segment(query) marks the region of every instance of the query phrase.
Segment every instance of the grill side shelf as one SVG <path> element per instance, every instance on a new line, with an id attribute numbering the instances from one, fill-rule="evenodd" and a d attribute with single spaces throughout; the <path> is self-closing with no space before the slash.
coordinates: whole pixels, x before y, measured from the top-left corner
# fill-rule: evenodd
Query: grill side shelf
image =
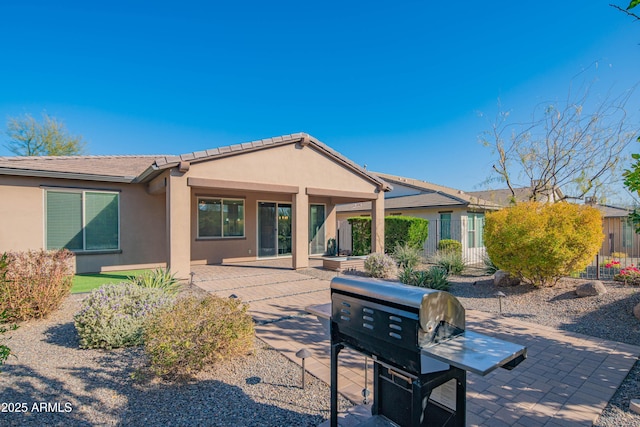
<path id="1" fill-rule="evenodd" d="M 511 369 L 521 362 L 526 358 L 526 347 L 471 331 L 467 330 L 462 333 L 450 339 L 431 346 L 423 347 L 420 353 L 424 355 L 479 375 L 483 376 L 500 367 Z"/>

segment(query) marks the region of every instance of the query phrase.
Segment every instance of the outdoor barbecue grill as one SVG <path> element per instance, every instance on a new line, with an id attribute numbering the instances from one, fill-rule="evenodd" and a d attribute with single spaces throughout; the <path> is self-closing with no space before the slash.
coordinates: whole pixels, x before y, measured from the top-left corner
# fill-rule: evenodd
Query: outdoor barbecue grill
<path id="1" fill-rule="evenodd" d="M 331 283 L 331 299 L 332 303 L 330 324 L 331 346 L 331 427 L 337 427 L 337 400 L 338 354 L 345 345 L 374 359 L 374 385 L 372 414 L 402 426 L 464 426 L 466 413 L 466 371 L 484 376 L 498 367 L 512 369 L 526 358 L 526 347 L 465 330 L 465 310 L 454 296 L 446 292 L 378 280 L 352 277 L 335 277 Z"/>

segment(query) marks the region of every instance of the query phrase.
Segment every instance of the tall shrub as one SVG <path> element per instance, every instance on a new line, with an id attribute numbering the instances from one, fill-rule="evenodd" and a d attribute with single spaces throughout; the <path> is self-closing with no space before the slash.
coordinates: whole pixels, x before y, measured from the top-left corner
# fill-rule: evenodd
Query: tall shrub
<path id="1" fill-rule="evenodd" d="M 421 249 L 428 236 L 428 220 L 420 218 L 397 216 L 387 216 L 385 219 L 385 247 L 387 251 L 391 251 L 398 245 L 406 245 Z M 371 217 L 354 217 L 348 219 L 352 229 L 352 253 L 355 255 L 365 255 L 371 252 Z"/>
<path id="2" fill-rule="evenodd" d="M 602 231 L 600 212 L 596 208 L 568 203 L 542 204 L 535 202 L 526 202 L 492 213 L 487 213 L 484 230 L 484 240 L 488 255 L 498 267 L 527 282 L 539 286 L 553 286 L 562 277 L 583 269 L 589 264 L 599 249 L 604 237 Z"/>
<path id="3" fill-rule="evenodd" d="M 352 228 L 352 255 L 366 255 L 371 253 L 371 217 L 354 217 L 347 219 Z"/>
<path id="4" fill-rule="evenodd" d="M 416 248 L 421 249 L 428 236 L 428 220 L 414 217 L 398 216 L 387 216 L 385 219 L 385 246 L 389 251 L 397 246 L 395 245 L 407 245 Z"/>
<path id="5" fill-rule="evenodd" d="M 69 250 L 51 251 L 41 251 L 13 252 L 7 253 L 6 260 L 8 264 L 5 270 L 5 279 L 0 281 L 0 312 L 6 311 L 10 320 L 24 320 L 44 317 L 60 307 L 64 298 L 70 293 L 74 271 L 73 262 L 74 256 Z"/>

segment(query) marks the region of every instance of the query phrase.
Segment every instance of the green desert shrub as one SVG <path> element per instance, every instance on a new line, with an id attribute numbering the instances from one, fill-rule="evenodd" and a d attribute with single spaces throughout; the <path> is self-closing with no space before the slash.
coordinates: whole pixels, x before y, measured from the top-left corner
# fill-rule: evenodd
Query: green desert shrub
<path id="1" fill-rule="evenodd" d="M 172 295 L 177 294 L 180 288 L 179 280 L 175 278 L 175 275 L 170 273 L 167 269 L 157 268 L 158 269 L 146 271 L 138 275 L 128 277 L 128 281 L 136 285 L 147 288 L 152 288 L 161 289 Z"/>
<path id="2" fill-rule="evenodd" d="M 352 254 L 357 256 L 368 255 L 371 251 L 371 217 L 355 217 L 347 219 L 352 228 Z"/>
<path id="3" fill-rule="evenodd" d="M 141 287 L 131 283 L 126 282 L 117 284 L 108 284 L 94 290 L 90 294 L 83 302 L 80 310 L 74 317 L 75 328 L 79 336 L 81 348 L 104 348 L 108 349 L 121 347 L 142 345 L 143 341 L 143 327 L 153 313 L 172 304 L 175 299 L 162 289 Z"/>
<path id="4" fill-rule="evenodd" d="M 370 277 L 379 278 L 392 278 L 397 276 L 397 268 L 395 260 L 386 254 L 375 253 L 370 255 L 369 255 L 365 261 L 364 266 L 365 271 Z"/>
<path id="5" fill-rule="evenodd" d="M 168 377 L 181 377 L 191 375 L 217 362 L 248 353 L 253 348 L 254 330 L 252 318 L 247 312 L 247 306 L 238 299 L 210 295 L 206 297 L 188 297 L 178 300 L 170 310 L 164 310 L 158 313 L 150 320 L 145 329 L 145 352 L 148 356 L 152 372 L 158 375 Z"/>
<path id="6" fill-rule="evenodd" d="M 4 325 L 7 323 L 7 319 L 8 315 L 4 312 L 0 312 L 0 337 L 10 329 L 13 330 L 17 329 L 18 325 L 12 325 L 8 328 Z M 0 367 L 7 360 L 9 356 L 13 354 L 10 348 L 0 340 Z"/>
<path id="7" fill-rule="evenodd" d="M 385 216 L 385 246 L 389 251 L 399 245 L 404 245 L 421 250 L 428 236 L 428 227 L 429 221 L 425 219 L 407 216 L 396 216 Z"/>
<path id="8" fill-rule="evenodd" d="M 448 272 L 448 274 L 456 275 L 460 274 L 464 271 L 466 267 L 462 254 L 454 250 L 446 250 L 444 251 L 438 251 L 433 255 L 431 259 L 432 263 Z"/>
<path id="9" fill-rule="evenodd" d="M 408 285 L 447 291 L 450 286 L 448 279 L 448 271 L 438 266 L 433 266 L 426 270 L 415 270 L 409 267 L 403 270 L 398 277 L 401 282 Z"/>
<path id="10" fill-rule="evenodd" d="M 459 241 L 451 239 L 443 239 L 438 242 L 438 251 L 449 253 L 454 253 L 458 254 L 462 257 L 462 245 Z"/>
<path id="11" fill-rule="evenodd" d="M 409 267 L 413 268 L 419 264 L 421 260 L 420 249 L 416 247 L 411 246 L 405 243 L 406 244 L 397 244 L 393 252 L 393 257 L 396 262 L 400 268 L 405 268 Z"/>
<path id="12" fill-rule="evenodd" d="M 484 240 L 488 255 L 498 267 L 525 282 L 538 286 L 554 286 L 562 276 L 568 276 L 573 272 L 582 270 L 590 263 L 600 247 L 604 237 L 602 230 L 601 215 L 597 209 L 589 206 L 566 203 L 545 204 L 534 202 L 526 202 L 485 215 Z"/>
<path id="13" fill-rule="evenodd" d="M 4 257 L 3 278 L 0 282 L 0 312 L 6 312 L 8 320 L 25 320 L 45 317 L 59 308 L 65 297 L 70 294 L 74 272 L 74 256 L 69 250 L 51 251 L 8 252 Z"/>

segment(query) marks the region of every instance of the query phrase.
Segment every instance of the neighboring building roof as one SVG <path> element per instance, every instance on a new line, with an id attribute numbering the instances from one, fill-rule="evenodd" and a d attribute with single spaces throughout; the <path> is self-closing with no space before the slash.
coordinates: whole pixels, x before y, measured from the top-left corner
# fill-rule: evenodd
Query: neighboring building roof
<path id="1" fill-rule="evenodd" d="M 478 197 L 495 202 L 503 206 L 507 206 L 511 205 L 512 197 L 512 192 L 508 189 L 500 189 L 498 190 L 490 190 L 470 192 L 469 194 L 475 195 Z M 611 218 L 612 217 L 627 217 L 631 211 L 630 209 L 608 205 L 596 204 L 590 204 L 601 212 L 603 217 Z M 527 187 L 515 189 L 515 197 L 517 202 L 528 201 L 531 190 Z M 562 193 L 558 191 L 559 195 L 562 196 Z"/>
<path id="2" fill-rule="evenodd" d="M 602 212 L 603 217 L 628 217 L 632 210 L 625 208 L 606 205 L 595 204 L 591 206 L 595 207 Z"/>
<path id="3" fill-rule="evenodd" d="M 492 202 L 504 207 L 511 205 L 514 197 L 516 202 L 520 202 L 529 201 L 532 189 L 529 187 L 522 187 L 520 188 L 514 188 L 515 197 L 512 193 L 510 189 L 504 189 L 488 190 L 468 192 L 470 195 Z M 565 197 L 559 189 L 558 189 L 554 190 L 559 198 Z"/>
<path id="4" fill-rule="evenodd" d="M 493 210 L 501 208 L 498 204 L 486 201 L 472 195 L 467 194 L 463 191 L 414 179 L 392 175 L 374 172 L 377 176 L 399 188 L 402 187 L 408 187 L 416 190 L 416 194 L 402 195 L 395 196 L 392 192 L 385 194 L 385 210 L 430 208 L 463 207 L 472 209 Z M 364 202 L 360 203 L 337 205 L 337 212 L 354 212 L 369 211 L 371 208 L 371 202 Z"/>
<path id="5" fill-rule="evenodd" d="M 15 175 L 118 182 L 146 182 L 164 170 L 175 166 L 182 162 L 196 163 L 293 143 L 299 143 L 303 145 L 312 145 L 319 151 L 380 186 L 381 190 L 388 191 L 393 187 L 377 176 L 367 171 L 318 140 L 305 133 L 287 135 L 201 151 L 175 156 L 160 155 L 132 156 L 42 156 L 18 157 L 0 157 L 0 175 Z"/>
<path id="6" fill-rule="evenodd" d="M 410 178 L 387 174 L 383 173 L 375 172 L 379 177 L 390 183 L 396 183 L 400 185 L 412 187 L 418 190 L 422 193 L 436 193 L 457 201 L 463 205 L 486 209 L 497 209 L 501 207 L 498 203 L 485 199 L 474 194 L 465 192 L 461 190 Z M 386 206 L 394 196 L 390 196 L 385 203 Z M 408 196 L 399 196 L 403 198 Z M 425 202 L 429 201 L 427 198 Z"/>

